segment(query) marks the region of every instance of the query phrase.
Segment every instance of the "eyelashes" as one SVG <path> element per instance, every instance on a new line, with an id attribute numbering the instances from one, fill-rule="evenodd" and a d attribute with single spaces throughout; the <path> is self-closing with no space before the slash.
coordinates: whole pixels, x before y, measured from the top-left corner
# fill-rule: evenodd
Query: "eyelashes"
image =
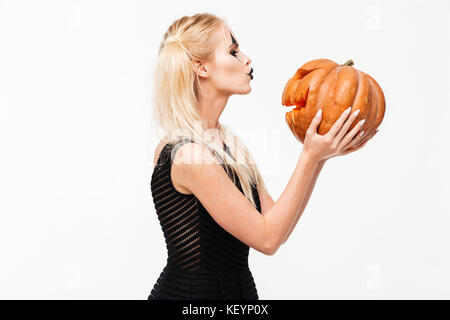
<path id="1" fill-rule="evenodd" d="M 230 54 L 236 57 L 236 54 L 240 51 L 231 50 Z"/>

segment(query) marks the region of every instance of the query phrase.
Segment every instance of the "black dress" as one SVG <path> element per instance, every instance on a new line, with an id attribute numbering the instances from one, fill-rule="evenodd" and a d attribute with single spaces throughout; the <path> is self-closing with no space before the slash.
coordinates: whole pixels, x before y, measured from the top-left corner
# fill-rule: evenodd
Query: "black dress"
<path id="1" fill-rule="evenodd" d="M 249 246 L 240 241 L 217 224 L 194 194 L 182 194 L 175 189 L 171 181 L 170 172 L 172 162 L 176 151 L 183 144 L 193 140 L 187 139 L 181 139 L 175 144 L 169 143 L 163 147 L 152 175 L 151 184 L 152 197 L 165 240 L 168 254 L 167 263 L 160 274 L 148 298 L 149 300 L 160 299 L 190 300 L 203 299 L 226 300 L 232 299 L 253 300 L 258 300 L 258 293 L 248 263 Z M 261 213 L 258 190 L 253 186 L 253 195 L 255 199 L 256 209 Z M 235 186 L 243 193 L 238 177 L 232 170 L 229 175 L 231 180 L 235 178 Z M 224 143 L 224 150 L 230 154 L 228 147 Z"/>

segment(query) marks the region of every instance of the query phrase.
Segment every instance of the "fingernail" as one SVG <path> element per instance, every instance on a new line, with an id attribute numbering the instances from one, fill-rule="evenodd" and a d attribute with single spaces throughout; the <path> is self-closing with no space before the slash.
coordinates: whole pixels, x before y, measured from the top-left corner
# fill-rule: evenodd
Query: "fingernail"
<path id="1" fill-rule="evenodd" d="M 356 110 L 353 114 L 356 116 L 359 114 L 360 110 L 359 108 L 358 110 Z"/>
<path id="2" fill-rule="evenodd" d="M 364 133 L 364 129 L 363 131 L 361 131 L 360 135 L 361 137 Z"/>
<path id="3" fill-rule="evenodd" d="M 316 115 L 316 117 L 319 117 L 321 113 L 322 110 L 320 108 Z"/>
<path id="4" fill-rule="evenodd" d="M 365 119 L 364 119 L 360 121 L 359 125 L 362 126 L 363 126 L 363 125 L 365 121 Z"/>
<path id="5" fill-rule="evenodd" d="M 351 109 L 351 107 L 350 107 L 348 108 L 347 108 L 345 112 L 346 114 L 350 113 Z"/>

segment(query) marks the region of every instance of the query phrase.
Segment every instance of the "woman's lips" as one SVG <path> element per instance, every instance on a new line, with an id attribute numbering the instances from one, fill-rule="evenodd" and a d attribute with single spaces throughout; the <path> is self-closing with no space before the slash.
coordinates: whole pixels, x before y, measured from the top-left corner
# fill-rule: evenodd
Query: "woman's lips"
<path id="1" fill-rule="evenodd" d="M 252 76 L 253 70 L 253 68 L 250 69 L 252 70 L 248 73 L 247 74 L 251 77 L 249 78 L 253 79 L 253 74 Z"/>

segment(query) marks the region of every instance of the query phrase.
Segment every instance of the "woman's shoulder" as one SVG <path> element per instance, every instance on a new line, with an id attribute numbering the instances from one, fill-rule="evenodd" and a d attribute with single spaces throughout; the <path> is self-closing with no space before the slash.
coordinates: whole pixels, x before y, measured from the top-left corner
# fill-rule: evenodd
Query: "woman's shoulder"
<path id="1" fill-rule="evenodd" d="M 174 151 L 176 152 L 179 148 L 185 144 L 190 144 L 192 149 L 192 140 L 187 138 L 180 138 L 175 140 L 171 140 L 167 138 L 167 136 L 160 140 L 155 149 L 153 167 L 155 168 L 158 163 L 158 159 L 161 158 L 164 149 L 167 154 L 170 152 Z"/>
<path id="2" fill-rule="evenodd" d="M 154 153 L 154 157 L 153 168 L 155 168 L 160 154 L 162 150 L 166 143 L 167 143 L 165 139 L 162 139 L 157 145 Z"/>

